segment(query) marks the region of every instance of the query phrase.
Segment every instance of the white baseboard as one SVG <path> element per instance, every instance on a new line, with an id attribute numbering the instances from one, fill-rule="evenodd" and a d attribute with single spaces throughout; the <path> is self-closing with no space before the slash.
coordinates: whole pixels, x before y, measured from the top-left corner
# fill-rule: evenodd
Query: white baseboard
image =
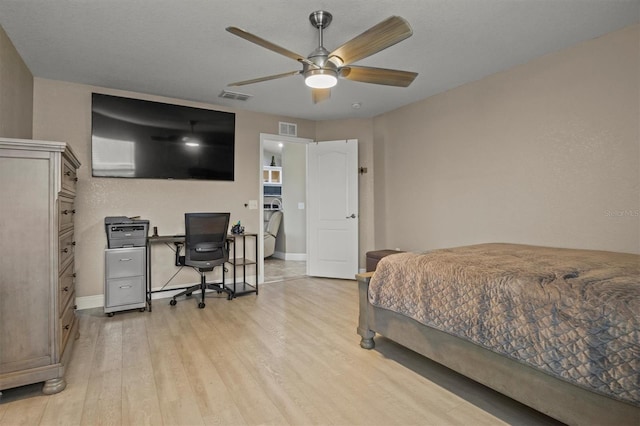
<path id="1" fill-rule="evenodd" d="M 76 301 L 77 309 L 80 310 L 95 308 L 100 307 L 104 307 L 104 294 L 97 295 L 80 297 L 76 297 Z"/>
<path id="2" fill-rule="evenodd" d="M 273 257 L 284 260 L 302 261 L 306 261 L 307 257 L 306 253 L 285 253 L 276 251 L 275 253 L 274 251 Z"/>
<path id="3" fill-rule="evenodd" d="M 285 260 L 302 261 L 306 261 L 307 259 L 307 254 L 305 253 L 287 253 L 286 256 Z"/>
<path id="4" fill-rule="evenodd" d="M 104 307 L 104 301 L 105 299 L 104 294 L 90 296 L 78 297 L 76 299 L 77 310 L 80 310 Z M 196 285 L 199 283 L 194 283 L 190 284 L 183 284 L 164 287 L 167 291 L 152 293 L 152 300 L 170 298 L 181 291 L 186 287 L 190 285 Z M 253 274 L 246 277 L 246 281 L 250 283 L 256 282 Z M 227 277 L 226 284 L 232 288 L 233 288 L 233 278 Z M 153 291 L 161 290 L 161 288 L 154 288 Z M 242 278 L 241 273 L 238 279 Z"/>

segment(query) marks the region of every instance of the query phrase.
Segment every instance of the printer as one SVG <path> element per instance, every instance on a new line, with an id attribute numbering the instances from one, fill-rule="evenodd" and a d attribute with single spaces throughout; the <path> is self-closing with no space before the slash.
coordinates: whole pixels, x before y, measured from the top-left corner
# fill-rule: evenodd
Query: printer
<path id="1" fill-rule="evenodd" d="M 114 248 L 137 247 L 146 246 L 149 226 L 149 221 L 135 218 L 131 218 L 123 216 L 111 216 L 104 219 L 107 237 L 108 247 L 110 249 Z"/>

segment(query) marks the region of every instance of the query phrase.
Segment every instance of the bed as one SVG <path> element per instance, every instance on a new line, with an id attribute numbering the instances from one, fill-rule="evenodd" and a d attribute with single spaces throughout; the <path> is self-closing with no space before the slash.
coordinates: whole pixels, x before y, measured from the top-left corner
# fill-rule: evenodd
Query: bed
<path id="1" fill-rule="evenodd" d="M 388 256 L 380 261 L 375 272 L 358 275 L 360 309 L 358 331 L 363 349 L 374 349 L 374 337 L 377 333 L 556 419 L 569 424 L 593 424 L 640 425 L 640 256 L 632 254 L 494 243 L 436 250 L 423 253 L 401 253 Z"/>

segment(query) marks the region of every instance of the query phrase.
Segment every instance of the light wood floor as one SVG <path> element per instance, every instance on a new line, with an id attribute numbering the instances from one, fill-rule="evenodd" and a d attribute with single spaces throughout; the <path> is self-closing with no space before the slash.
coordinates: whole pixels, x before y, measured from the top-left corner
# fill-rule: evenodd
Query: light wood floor
<path id="1" fill-rule="evenodd" d="M 67 375 L 67 390 L 49 397 L 40 393 L 40 384 L 5 391 L 0 404 L 0 425 L 102 425 L 198 425 L 202 424 L 349 425 L 441 425 L 554 424 L 551 420 L 456 374 L 388 340 L 378 337 L 376 350 L 368 351 L 360 348 L 356 332 L 357 310 L 357 290 L 355 281 L 304 278 L 265 285 L 260 288 L 260 295 L 245 296 L 229 301 L 223 298 L 208 298 L 206 308 L 198 310 L 196 300 L 179 300 L 176 307 L 168 307 L 168 300 L 155 300 L 152 313 L 126 312 L 107 319 L 99 309 L 80 311 L 81 336 L 76 343 Z"/>
<path id="2" fill-rule="evenodd" d="M 306 275 L 306 261 L 283 260 L 275 257 L 269 257 L 264 259 L 264 282 L 266 283 L 277 282 L 287 280 L 294 278 L 300 278 Z"/>

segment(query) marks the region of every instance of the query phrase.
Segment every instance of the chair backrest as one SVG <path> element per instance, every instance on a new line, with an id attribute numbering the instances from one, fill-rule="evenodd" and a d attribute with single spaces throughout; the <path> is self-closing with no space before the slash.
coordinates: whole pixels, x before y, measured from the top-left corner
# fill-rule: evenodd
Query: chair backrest
<path id="1" fill-rule="evenodd" d="M 274 238 L 277 234 L 284 214 L 280 211 L 274 211 L 270 217 L 267 223 L 266 227 L 265 232 L 274 236 Z"/>
<path id="2" fill-rule="evenodd" d="M 226 239 L 229 225 L 230 213 L 185 213 L 185 265 L 196 267 L 200 269 L 211 269 L 215 266 L 220 265 L 227 261 L 229 257 L 229 253 L 226 244 Z"/>

